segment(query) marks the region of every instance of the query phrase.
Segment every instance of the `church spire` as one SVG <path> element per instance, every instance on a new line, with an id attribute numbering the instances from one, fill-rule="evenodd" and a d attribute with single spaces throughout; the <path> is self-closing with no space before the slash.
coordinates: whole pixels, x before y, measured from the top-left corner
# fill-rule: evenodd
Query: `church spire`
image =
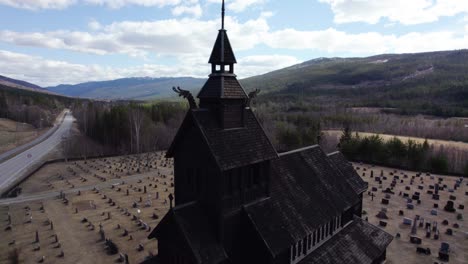
<path id="1" fill-rule="evenodd" d="M 224 25 L 225 9 L 225 5 L 224 0 L 222 2 L 222 15 L 221 19 L 222 19 L 221 23 L 222 21 L 221 26 L 222 24 L 221 29 L 224 30 Z"/>
<path id="2" fill-rule="evenodd" d="M 226 65 L 230 67 L 229 73 L 233 73 L 233 64 L 237 63 L 235 56 L 228 38 L 226 31 L 224 27 L 225 9 L 225 5 L 224 0 L 222 1 L 221 18 L 221 29 L 220 29 L 214 46 L 209 60 L 213 67 L 212 73 L 216 73 L 225 72 Z"/>
<path id="3" fill-rule="evenodd" d="M 200 108 L 211 107 L 219 108 L 221 104 L 226 104 L 226 100 L 236 100 L 236 107 L 239 106 L 239 112 L 242 107 L 245 107 L 245 102 L 248 97 L 234 74 L 234 66 L 237 62 L 232 48 L 226 31 L 224 27 L 225 9 L 225 5 L 224 0 L 222 1 L 221 16 L 221 28 L 218 33 L 209 61 L 212 69 L 207 81 L 200 91 L 197 97 L 200 99 Z"/>

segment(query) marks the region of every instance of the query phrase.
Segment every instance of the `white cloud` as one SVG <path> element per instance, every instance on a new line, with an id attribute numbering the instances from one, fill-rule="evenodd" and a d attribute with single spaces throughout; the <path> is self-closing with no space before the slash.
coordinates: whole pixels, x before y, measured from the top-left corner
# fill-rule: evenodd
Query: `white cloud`
<path id="1" fill-rule="evenodd" d="M 159 7 L 172 6 L 180 4 L 183 0 L 84 0 L 85 3 L 90 4 L 97 5 L 106 6 L 110 8 L 115 8 L 113 9 L 119 8 L 130 5 L 134 5 L 150 7 L 151 6 Z M 194 1 L 189 1 L 192 2 Z"/>
<path id="2" fill-rule="evenodd" d="M 99 22 L 95 20 L 91 20 L 88 24 L 88 27 L 92 30 L 97 31 L 95 30 L 99 30 L 103 27 L 102 26 Z"/>
<path id="3" fill-rule="evenodd" d="M 265 0 L 233 0 L 232 2 L 228 2 L 227 8 L 228 8 L 234 11 L 235 12 L 241 12 L 245 10 L 245 9 L 254 5 L 264 4 Z"/>
<path id="4" fill-rule="evenodd" d="M 191 15 L 195 17 L 200 17 L 202 14 L 202 9 L 200 5 L 198 4 L 194 4 L 196 5 L 181 5 L 177 6 L 172 9 L 172 14 L 175 16 L 179 16 L 185 14 Z"/>
<path id="5" fill-rule="evenodd" d="M 106 80 L 129 77 L 165 77 L 169 76 L 173 77 L 190 76 L 206 78 L 210 70 L 209 66 L 206 62 L 206 58 L 198 54 L 180 56 L 179 60 L 185 62 L 171 66 L 155 64 L 147 64 L 131 67 L 122 68 L 97 65 L 87 65 L 71 63 L 65 61 L 49 60 L 42 57 L 23 54 L 0 50 L 0 75 L 4 75 L 13 78 L 27 81 L 44 87 L 59 84 L 71 84 L 80 83 L 86 81 L 95 81 Z M 235 70 L 242 69 L 239 73 L 240 78 L 265 73 L 278 68 L 286 67 L 299 62 L 296 58 L 290 56 L 276 55 L 270 56 L 252 56 L 239 59 L 239 65 Z"/>
<path id="6" fill-rule="evenodd" d="M 9 6 L 17 8 L 28 9 L 32 10 L 41 9 L 63 9 L 67 7 L 76 3 L 76 0 L 0 0 L 0 4 Z"/>
<path id="7" fill-rule="evenodd" d="M 462 0 L 383 0 L 318 0 L 321 2 L 329 4 L 334 14 L 334 19 L 335 23 L 363 22 L 371 24 L 376 24 L 382 19 L 386 18 L 393 22 L 398 22 L 405 25 L 418 24 L 437 21 L 440 17 L 449 16 L 453 16 L 459 14 L 468 13 L 468 1 Z"/>
<path id="8" fill-rule="evenodd" d="M 135 5 L 148 7 L 152 6 L 157 7 L 174 6 L 180 4 L 183 0 L 0 0 L 0 4 L 10 6 L 16 8 L 28 9 L 32 10 L 43 9 L 63 9 L 75 4 L 80 3 L 104 6 L 115 9 L 130 5 Z M 184 2 L 193 3 L 198 2 L 198 0 L 189 0 Z"/>
<path id="9" fill-rule="evenodd" d="M 258 55 L 254 56 L 247 56 L 242 58 L 238 60 L 238 65 L 235 69 L 238 75 L 242 77 L 247 77 L 266 73 L 293 65 L 301 62 L 296 57 L 285 55 Z"/>
<path id="10" fill-rule="evenodd" d="M 330 28 L 326 30 L 316 31 L 299 31 L 292 29 L 288 29 L 269 33 L 264 36 L 264 40 L 267 45 L 274 48 L 282 48 L 302 50 L 312 50 L 325 51 L 329 53 L 353 53 L 359 55 L 368 55 L 384 53 L 405 53 L 442 50 L 461 49 L 468 47 L 468 34 L 461 36 L 454 32 L 444 31 L 421 33 L 416 32 L 405 34 L 400 36 L 392 35 L 386 35 L 375 32 L 352 34 Z"/>
<path id="11" fill-rule="evenodd" d="M 219 24 L 218 19 L 206 21 L 194 18 L 184 18 L 177 20 L 173 19 L 154 21 L 125 21 L 102 25 L 95 20 L 90 23 L 91 32 L 62 30 L 46 32 L 28 32 L 0 31 L 0 42 L 23 46 L 28 46 L 67 50 L 101 55 L 114 54 L 126 54 L 134 57 L 163 56 L 182 56 L 198 54 L 204 62 L 211 50 Z M 384 53 L 413 52 L 423 51 L 457 49 L 468 47 L 467 39 L 468 35 L 464 30 L 458 31 L 414 32 L 402 35 L 384 34 L 376 32 L 358 33 L 349 33 L 332 28 L 312 31 L 301 31 L 293 29 L 271 30 L 267 20 L 268 15 L 261 15 L 256 19 L 248 20 L 242 23 L 231 17 L 226 17 L 226 22 L 231 43 L 235 51 L 243 51 L 252 49 L 259 45 L 264 45 L 276 49 L 303 50 L 333 53 L 343 53 L 361 55 Z"/>
<path id="12" fill-rule="evenodd" d="M 214 41 L 216 31 L 219 27 L 219 19 L 206 21 L 190 18 L 185 18 L 178 20 L 173 19 L 154 21 L 126 21 L 113 23 L 105 26 L 91 22 L 89 26 L 94 30 L 93 32 L 73 31 L 64 30 L 44 32 L 19 32 L 4 30 L 0 32 L 0 41 L 21 46 L 29 46 L 68 50 L 102 55 L 111 54 L 127 54 L 133 56 L 142 56 L 156 53 L 162 55 L 186 54 L 196 52 L 200 52 L 208 56 Z M 229 26 L 229 34 L 233 45 L 236 50 L 245 50 L 253 47 L 260 42 L 262 34 L 268 32 L 268 25 L 266 20 L 261 18 L 240 23 L 230 17 L 226 17 L 226 22 Z"/>
<path id="13" fill-rule="evenodd" d="M 267 0 L 229 0 L 230 1 L 226 1 L 226 5 L 227 9 L 231 10 L 237 13 L 241 12 L 250 7 L 253 6 L 264 4 Z M 205 0 L 209 3 L 221 4 L 220 3 L 222 2 L 219 0 Z"/>
<path id="14" fill-rule="evenodd" d="M 50 60 L 37 56 L 32 56 L 23 54 L 0 50 L 0 75 L 4 75 L 9 77 L 23 80 L 43 86 L 57 85 L 63 83 L 68 83 L 72 84 L 87 81 L 92 81 L 107 80 L 128 77 L 136 77 L 149 76 L 153 77 L 172 76 L 188 76 L 189 72 L 196 73 L 193 69 L 190 69 L 190 65 L 172 66 L 153 64 L 145 64 L 134 67 L 120 68 L 95 65 L 88 65 L 76 64 L 63 61 Z M 198 76 L 206 76 L 206 72 L 200 72 Z M 208 65 L 206 70 L 208 71 Z"/>

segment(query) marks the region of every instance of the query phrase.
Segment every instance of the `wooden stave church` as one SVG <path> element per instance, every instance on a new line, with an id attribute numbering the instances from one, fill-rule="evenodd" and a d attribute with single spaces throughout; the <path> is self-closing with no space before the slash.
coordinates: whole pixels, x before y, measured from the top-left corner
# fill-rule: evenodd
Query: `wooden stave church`
<path id="1" fill-rule="evenodd" d="M 394 237 L 361 219 L 363 193 L 368 187 L 341 153 L 335 152 L 327 155 L 316 145 L 284 153 L 277 153 L 249 106 L 249 98 L 234 74 L 235 57 L 224 26 L 224 4 L 223 0 L 222 27 L 219 32 L 209 60 L 213 70 L 207 81 L 198 94 L 200 108 L 190 107 L 167 153 L 167 157 L 174 158 L 175 204 L 162 219 L 148 237 L 158 239 L 158 255 L 148 262 L 167 264 L 217 263 L 290 263 L 310 264 L 345 263 L 349 264 L 366 263 L 380 263 L 385 260 L 387 247 Z"/>

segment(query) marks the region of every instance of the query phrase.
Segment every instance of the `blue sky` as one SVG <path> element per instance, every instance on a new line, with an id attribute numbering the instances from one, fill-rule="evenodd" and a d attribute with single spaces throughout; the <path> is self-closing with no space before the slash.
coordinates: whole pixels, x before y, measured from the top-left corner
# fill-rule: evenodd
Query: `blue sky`
<path id="1" fill-rule="evenodd" d="M 220 25 L 220 0 L 0 0 L 0 74 L 32 82 L 44 86 L 128 77 L 142 77 L 183 76 L 206 77 L 210 70 L 207 60 Z M 237 74 L 242 78 L 267 72 L 319 57 L 358 57 L 386 53 L 404 53 L 468 48 L 468 0 L 226 0 L 226 27 L 238 61 Z"/>

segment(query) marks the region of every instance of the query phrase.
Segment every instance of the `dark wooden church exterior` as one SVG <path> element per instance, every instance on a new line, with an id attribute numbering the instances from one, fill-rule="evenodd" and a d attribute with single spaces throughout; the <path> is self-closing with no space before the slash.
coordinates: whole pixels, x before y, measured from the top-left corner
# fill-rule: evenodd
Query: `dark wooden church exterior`
<path id="1" fill-rule="evenodd" d="M 153 260 L 157 263 L 191 264 L 196 263 L 318 263 L 322 264 L 343 263 L 349 264 L 366 263 L 380 263 L 385 259 L 386 248 L 393 238 L 389 234 L 361 219 L 362 195 L 368 186 L 356 173 L 350 164 L 339 151 L 326 155 L 319 146 L 312 146 L 284 153 L 277 153 L 249 106 L 249 98 L 234 74 L 235 57 L 223 24 L 218 34 L 209 62 L 212 66 L 212 73 L 198 95 L 200 107 L 189 110 L 166 156 L 174 158 L 175 190 L 175 203 L 148 237 L 158 239 L 158 256 Z"/>

